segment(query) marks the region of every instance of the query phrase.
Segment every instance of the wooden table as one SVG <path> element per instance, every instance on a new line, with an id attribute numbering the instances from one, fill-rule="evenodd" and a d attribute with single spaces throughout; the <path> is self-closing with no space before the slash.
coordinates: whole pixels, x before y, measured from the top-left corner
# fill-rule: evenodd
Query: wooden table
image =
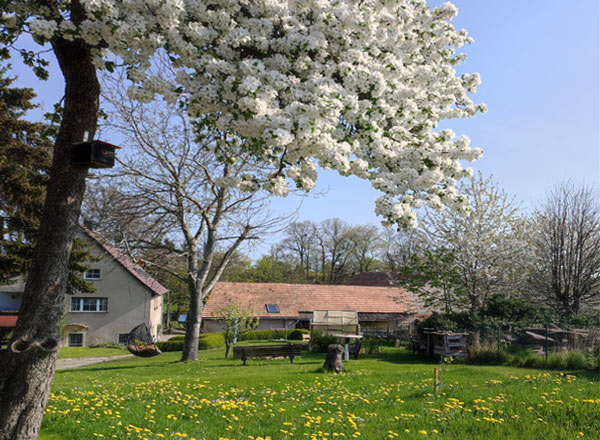
<path id="1" fill-rule="evenodd" d="M 347 361 L 349 360 L 349 345 L 350 339 L 356 339 L 354 340 L 362 339 L 363 335 L 349 334 L 332 334 L 331 336 L 344 339 L 345 346 L 344 356 L 344 360 Z"/>

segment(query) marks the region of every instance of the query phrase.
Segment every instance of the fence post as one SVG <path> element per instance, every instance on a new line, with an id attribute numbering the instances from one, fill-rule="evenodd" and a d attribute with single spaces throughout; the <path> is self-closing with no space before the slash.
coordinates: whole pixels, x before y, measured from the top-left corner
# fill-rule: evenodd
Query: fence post
<path id="1" fill-rule="evenodd" d="M 434 394 L 437 398 L 438 388 L 438 368 L 434 367 Z"/>
<path id="2" fill-rule="evenodd" d="M 547 364 L 548 358 L 548 337 L 549 329 L 549 325 L 547 322 L 545 330 L 545 360 Z"/>

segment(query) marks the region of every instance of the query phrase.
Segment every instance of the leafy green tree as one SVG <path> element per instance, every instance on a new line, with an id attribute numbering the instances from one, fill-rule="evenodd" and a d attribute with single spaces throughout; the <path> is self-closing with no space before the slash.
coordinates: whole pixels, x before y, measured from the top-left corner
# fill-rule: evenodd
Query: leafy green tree
<path id="1" fill-rule="evenodd" d="M 26 275 L 29 269 L 46 193 L 46 188 L 52 157 L 52 149 L 56 132 L 56 127 L 48 123 L 27 121 L 24 117 L 27 112 L 36 106 L 31 102 L 36 96 L 32 89 L 10 87 L 15 80 L 6 76 L 4 70 L 0 70 L 0 274 L 0 284 L 9 283 L 11 278 L 18 275 Z M 71 293 L 75 291 L 94 292 L 92 285 L 82 279 L 81 274 L 88 267 L 82 262 L 93 260 L 82 240 L 76 240 L 69 261 L 69 273 L 66 292 Z M 47 114 L 47 118 L 60 119 L 60 112 Z"/>
<path id="2" fill-rule="evenodd" d="M 247 331 L 255 329 L 259 323 L 259 318 L 254 318 L 251 310 L 244 308 L 240 303 L 233 302 L 216 311 L 218 312 L 210 314 L 212 317 L 220 319 L 221 324 L 224 329 L 224 333 L 226 348 L 225 357 L 228 358 L 229 356 L 231 346 L 236 344 L 238 335 Z"/>
<path id="3" fill-rule="evenodd" d="M 32 89 L 10 87 L 15 79 L 5 77 L 5 71 L 0 71 L 0 226 L 1 230 L 0 241 L 0 273 L 7 277 L 25 273 L 31 258 L 32 246 L 45 196 L 45 187 L 51 160 L 50 150 L 52 146 L 50 127 L 46 124 L 29 122 L 23 118 L 27 111 L 35 107 L 30 101 L 36 96 Z"/>
<path id="4" fill-rule="evenodd" d="M 468 299 L 461 283 L 461 276 L 459 267 L 456 263 L 455 255 L 453 251 L 443 248 L 433 250 L 427 250 L 421 255 L 414 254 L 409 261 L 399 272 L 399 283 L 422 298 L 424 306 L 442 310 L 446 313 L 450 313 L 468 306 Z"/>
<path id="5" fill-rule="evenodd" d="M 271 256 L 262 256 L 247 272 L 248 282 L 259 282 L 266 283 L 270 282 L 275 283 L 301 283 L 304 278 L 304 274 L 300 268 L 296 268 L 288 262 L 278 260 Z"/>

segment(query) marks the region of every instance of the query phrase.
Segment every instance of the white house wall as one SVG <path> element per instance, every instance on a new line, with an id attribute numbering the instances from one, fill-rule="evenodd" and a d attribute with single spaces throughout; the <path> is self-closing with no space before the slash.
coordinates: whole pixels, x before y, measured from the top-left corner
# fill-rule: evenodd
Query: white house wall
<path id="1" fill-rule="evenodd" d="M 139 324 L 146 323 L 155 338 L 161 323 L 163 298 L 154 294 L 86 235 L 80 235 L 86 242 L 94 244 L 91 250 L 92 255 L 99 257 L 100 261 L 90 263 L 90 268 L 101 268 L 101 279 L 96 281 L 90 281 L 97 291 L 91 294 L 87 293 L 76 294 L 72 296 L 87 298 L 108 298 L 107 312 L 71 312 L 71 306 L 72 297 L 68 296 L 66 303 L 66 324 L 77 324 L 87 327 L 86 345 L 94 345 L 105 342 L 118 342 L 120 334 L 126 334 Z M 65 335 L 65 343 L 69 335 Z"/>

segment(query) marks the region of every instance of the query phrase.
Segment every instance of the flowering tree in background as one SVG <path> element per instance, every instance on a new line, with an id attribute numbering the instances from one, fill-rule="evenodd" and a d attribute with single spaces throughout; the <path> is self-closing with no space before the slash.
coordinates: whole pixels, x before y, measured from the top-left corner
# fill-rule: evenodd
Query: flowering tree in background
<path id="1" fill-rule="evenodd" d="M 212 125 L 233 135 L 218 142 L 212 153 L 240 148 L 271 169 L 265 180 L 251 174 L 230 179 L 228 184 L 244 190 L 266 189 L 280 196 L 288 192 L 288 179 L 307 192 L 315 183 L 317 165 L 364 178 L 385 194 L 376 202 L 377 212 L 388 222 L 407 227 L 417 224 L 413 210 L 424 201 L 430 206 L 464 206 L 465 200 L 454 191 L 454 182 L 468 174 L 458 161 L 476 159 L 481 151 L 469 148 L 469 140 L 448 130 L 434 131 L 441 120 L 472 116 L 486 107 L 474 104 L 466 93 L 475 91 L 480 81 L 479 74 L 456 76 L 455 66 L 465 58 L 454 50 L 470 40 L 465 31 L 456 31 L 450 23 L 457 9 L 448 3 L 432 10 L 421 0 L 304 2 L 180 0 L 0 0 L 0 56 L 8 59 L 21 34 L 31 34 L 38 44 L 49 44 L 65 78 L 64 112 L 56 142 L 44 209 L 19 320 L 13 337 L 21 342 L 1 360 L 3 375 L 0 384 L 0 439 L 28 439 L 37 437 L 54 371 L 68 260 L 88 170 L 71 164 L 71 145 L 94 136 L 98 113 L 99 85 L 95 74 L 98 68 L 112 69 L 116 62 L 127 64 L 132 96 L 148 102 L 157 92 L 173 103 L 180 101 L 197 124 Z M 155 51 L 166 50 L 178 73 L 175 81 L 146 74 Z M 42 47 L 39 52 L 19 51 L 40 77 L 47 76 Z M 106 58 L 109 51 L 118 58 Z"/>
<path id="2" fill-rule="evenodd" d="M 471 201 L 468 211 L 429 211 L 423 218 L 421 229 L 425 247 L 433 251 L 413 258 L 404 275 L 409 285 L 413 283 L 421 295 L 430 303 L 439 305 L 448 310 L 452 307 L 478 313 L 486 305 L 486 301 L 494 294 L 512 297 L 524 292 L 531 261 L 528 242 L 529 231 L 527 220 L 518 215 L 518 205 L 490 177 L 486 178 L 480 174 L 461 185 L 461 191 Z M 446 279 L 435 279 L 435 289 L 426 290 L 426 277 L 441 277 Z M 438 275 L 435 275 L 435 265 L 439 266 Z M 425 282 L 419 286 L 419 278 Z"/>

